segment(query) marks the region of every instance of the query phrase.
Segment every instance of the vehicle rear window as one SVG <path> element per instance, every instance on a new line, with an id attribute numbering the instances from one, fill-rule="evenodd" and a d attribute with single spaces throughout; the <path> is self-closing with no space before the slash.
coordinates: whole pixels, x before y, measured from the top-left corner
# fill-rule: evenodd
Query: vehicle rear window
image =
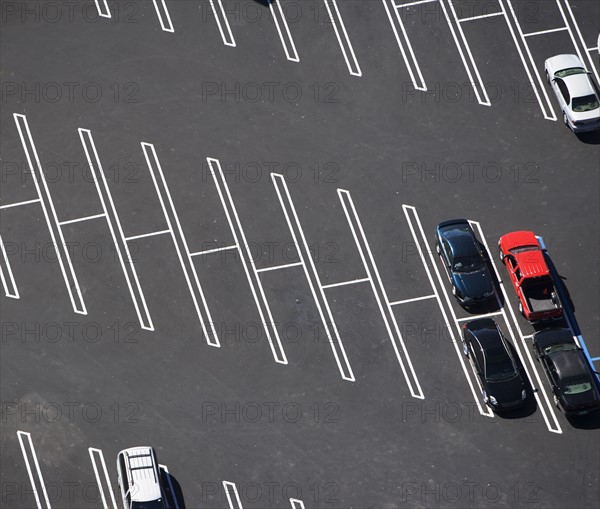
<path id="1" fill-rule="evenodd" d="M 561 78 L 565 78 L 565 77 L 577 74 L 584 74 L 586 73 L 585 69 L 584 69 L 580 67 L 572 67 L 574 68 L 569 68 L 561 70 L 556 72 L 554 76 L 557 77 Z"/>
<path id="2" fill-rule="evenodd" d="M 556 344 L 548 346 L 544 348 L 544 353 L 547 354 L 552 354 L 557 352 L 564 351 L 576 350 L 577 348 L 575 344 L 567 343 L 558 343 L 560 344 Z"/>
<path id="3" fill-rule="evenodd" d="M 580 97 L 574 97 L 572 100 L 572 105 L 573 111 L 578 112 L 583 112 L 590 111 L 596 109 L 600 106 L 597 97 L 593 94 L 588 95 Z"/>
<path id="4" fill-rule="evenodd" d="M 515 254 L 528 251 L 537 250 L 539 249 L 539 246 L 533 245 L 525 245 L 527 246 L 523 246 L 510 250 L 510 252 Z"/>
<path id="5" fill-rule="evenodd" d="M 591 390 L 591 383 L 587 382 L 583 382 L 579 383 L 576 383 L 565 385 L 564 390 L 564 394 L 578 394 L 586 392 Z"/>

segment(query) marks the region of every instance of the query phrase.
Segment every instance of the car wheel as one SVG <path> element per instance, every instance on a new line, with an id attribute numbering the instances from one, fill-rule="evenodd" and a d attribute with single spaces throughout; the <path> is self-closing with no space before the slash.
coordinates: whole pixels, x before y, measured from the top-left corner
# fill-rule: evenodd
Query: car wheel
<path id="1" fill-rule="evenodd" d="M 500 246 L 498 248 L 499 258 L 501 262 L 504 262 L 504 255 Z"/>
<path id="2" fill-rule="evenodd" d="M 487 405 L 489 400 L 489 399 L 487 395 L 485 390 L 482 391 L 482 396 L 483 400 Z"/>
<path id="3" fill-rule="evenodd" d="M 568 118 L 565 112 L 563 110 L 563 121 L 566 126 L 570 129 L 571 129 L 568 122 Z"/>
<path id="4" fill-rule="evenodd" d="M 554 403 L 557 408 L 559 408 L 559 400 L 557 396 L 555 394 L 553 397 Z"/>
<path id="5" fill-rule="evenodd" d="M 551 83 L 550 80 L 549 75 L 546 69 L 545 74 L 547 83 L 549 84 Z"/>
<path id="6" fill-rule="evenodd" d="M 522 303 L 520 301 L 519 303 L 519 307 L 518 305 L 519 311 L 524 317 L 524 312 Z"/>
<path id="7" fill-rule="evenodd" d="M 436 247 L 436 251 L 438 255 L 441 255 L 441 250 L 440 246 L 438 242 L 436 242 L 435 249 Z"/>
<path id="8" fill-rule="evenodd" d="M 456 288 L 453 284 L 452 286 L 452 293 L 455 297 L 456 295 Z"/>

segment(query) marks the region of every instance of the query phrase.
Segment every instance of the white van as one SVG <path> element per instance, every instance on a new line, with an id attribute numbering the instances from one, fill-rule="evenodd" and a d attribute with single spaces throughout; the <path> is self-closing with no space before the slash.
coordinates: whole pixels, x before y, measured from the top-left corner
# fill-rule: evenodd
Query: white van
<path id="1" fill-rule="evenodd" d="M 119 452 L 117 458 L 117 464 L 118 482 L 123 502 L 124 509 L 166 509 L 159 468 L 155 452 L 152 447 L 134 447 Z"/>

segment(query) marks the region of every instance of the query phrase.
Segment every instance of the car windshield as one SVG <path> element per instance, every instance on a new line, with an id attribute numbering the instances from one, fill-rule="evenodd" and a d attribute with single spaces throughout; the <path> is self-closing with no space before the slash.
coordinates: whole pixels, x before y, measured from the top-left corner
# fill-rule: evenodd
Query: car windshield
<path id="1" fill-rule="evenodd" d="M 539 247 L 534 245 L 525 245 L 527 246 L 523 246 L 513 249 L 511 249 L 510 252 L 515 254 L 528 251 L 537 250 L 539 249 Z"/>
<path id="2" fill-rule="evenodd" d="M 511 359 L 504 350 L 497 348 L 486 353 L 486 379 L 493 381 L 499 381 L 508 380 L 514 378 L 517 374 Z"/>
<path id="3" fill-rule="evenodd" d="M 564 393 L 568 395 L 577 394 L 583 393 L 591 390 L 591 384 L 589 381 L 581 380 L 583 381 L 573 382 L 564 385 Z"/>
<path id="4" fill-rule="evenodd" d="M 580 97 L 574 97 L 572 100 L 572 107 L 573 111 L 578 112 L 583 112 L 590 111 L 596 109 L 600 106 L 598 99 L 593 93 L 589 95 Z"/>
<path id="5" fill-rule="evenodd" d="M 569 68 L 560 70 L 555 73 L 555 77 L 562 78 L 577 74 L 584 74 L 586 73 L 585 69 L 584 69 L 580 67 L 572 67 L 574 68 Z"/>
<path id="6" fill-rule="evenodd" d="M 557 352 L 575 350 L 577 349 L 577 346 L 573 343 L 560 343 L 556 344 L 550 345 L 544 348 L 544 353 L 547 354 L 552 354 Z"/>
<path id="7" fill-rule="evenodd" d="M 478 270 L 482 267 L 483 263 L 481 257 L 475 254 L 471 255 L 454 258 L 452 269 L 455 272 L 470 272 Z"/>

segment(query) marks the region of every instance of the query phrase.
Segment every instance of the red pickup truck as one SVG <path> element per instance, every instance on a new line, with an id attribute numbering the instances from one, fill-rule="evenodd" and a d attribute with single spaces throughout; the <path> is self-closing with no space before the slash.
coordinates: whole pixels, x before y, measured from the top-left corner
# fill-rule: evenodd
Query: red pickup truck
<path id="1" fill-rule="evenodd" d="M 544 253 L 537 238 L 533 232 L 527 231 L 517 231 L 505 235 L 500 238 L 498 245 L 500 257 L 507 269 L 514 288 L 519 300 L 519 310 L 528 321 L 532 322 L 561 318 L 563 314 L 563 309 L 557 293 L 554 281 L 544 258 Z"/>

